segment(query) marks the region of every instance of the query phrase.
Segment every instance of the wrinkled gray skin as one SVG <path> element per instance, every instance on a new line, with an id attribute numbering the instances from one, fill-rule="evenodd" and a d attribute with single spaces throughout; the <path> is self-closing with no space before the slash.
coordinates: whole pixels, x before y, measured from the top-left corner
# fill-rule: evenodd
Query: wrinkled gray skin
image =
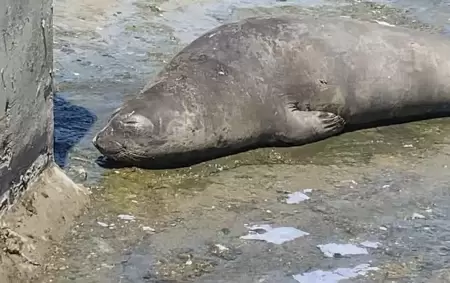
<path id="1" fill-rule="evenodd" d="M 100 152 L 110 159 L 141 167 L 172 167 L 183 166 L 260 146 L 290 146 L 306 144 L 338 134 L 351 127 L 361 128 L 384 121 L 391 124 L 400 119 L 412 120 L 437 115 L 445 115 L 449 112 L 450 92 L 450 41 L 439 37 L 400 28 L 342 18 L 307 19 L 283 18 L 252 18 L 218 27 L 198 38 L 180 52 L 137 97 L 126 102 L 114 113 L 104 129 L 97 134 L 93 142 Z"/>

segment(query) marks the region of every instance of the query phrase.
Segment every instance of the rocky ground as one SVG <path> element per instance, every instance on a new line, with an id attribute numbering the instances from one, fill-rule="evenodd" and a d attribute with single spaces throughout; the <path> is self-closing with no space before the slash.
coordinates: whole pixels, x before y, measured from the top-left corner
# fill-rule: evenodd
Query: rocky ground
<path id="1" fill-rule="evenodd" d="M 307 14 L 348 16 L 436 32 L 446 33 L 446 5 L 415 2 L 416 6 L 400 1 L 396 7 L 378 3 L 355 1 L 201 1 L 87 0 L 81 1 L 57 0 L 55 4 L 55 65 L 59 90 L 56 102 L 56 153 L 60 164 L 76 180 L 91 186 L 93 200 L 89 211 L 81 217 L 70 235 L 56 247 L 42 277 L 42 282 L 334 282 L 341 279 L 351 282 L 449 282 L 449 224 L 450 124 L 448 119 L 439 119 L 354 132 L 303 147 L 279 149 L 262 149 L 212 161 L 190 168 L 156 171 L 134 169 L 102 170 L 95 163 L 98 154 L 90 144 L 93 132 L 99 129 L 112 111 L 129 95 L 133 95 L 180 49 L 205 31 L 221 23 L 255 15 Z M 432 22 L 423 17 L 423 6 L 436 14 Z"/>

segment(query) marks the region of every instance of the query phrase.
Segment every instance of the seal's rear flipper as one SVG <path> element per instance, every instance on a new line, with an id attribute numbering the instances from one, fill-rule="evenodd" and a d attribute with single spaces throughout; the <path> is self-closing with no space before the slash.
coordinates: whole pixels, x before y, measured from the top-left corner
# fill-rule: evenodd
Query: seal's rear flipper
<path id="1" fill-rule="evenodd" d="M 345 124 L 345 120 L 340 116 L 329 112 L 313 111 L 301 111 L 297 110 L 293 111 L 290 109 L 286 111 L 286 121 L 285 130 L 277 134 L 279 141 L 295 145 L 300 145 L 324 139 L 338 134 L 343 131 Z"/>

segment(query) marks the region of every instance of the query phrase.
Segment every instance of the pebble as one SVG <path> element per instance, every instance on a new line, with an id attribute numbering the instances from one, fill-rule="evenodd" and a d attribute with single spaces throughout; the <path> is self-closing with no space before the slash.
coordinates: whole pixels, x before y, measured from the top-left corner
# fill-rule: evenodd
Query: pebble
<path id="1" fill-rule="evenodd" d="M 135 220 L 135 216 L 123 214 L 119 214 L 121 215 L 118 215 L 118 218 L 122 220 L 134 221 Z"/>
<path id="2" fill-rule="evenodd" d="M 103 227 L 108 227 L 109 225 L 103 222 L 97 221 L 97 224 Z"/>
<path id="3" fill-rule="evenodd" d="M 142 229 L 144 231 L 155 232 L 155 229 L 152 228 L 148 226 L 143 226 Z"/>
<path id="4" fill-rule="evenodd" d="M 424 215 L 417 213 L 413 213 L 412 215 L 412 219 L 425 219 L 426 217 Z"/>

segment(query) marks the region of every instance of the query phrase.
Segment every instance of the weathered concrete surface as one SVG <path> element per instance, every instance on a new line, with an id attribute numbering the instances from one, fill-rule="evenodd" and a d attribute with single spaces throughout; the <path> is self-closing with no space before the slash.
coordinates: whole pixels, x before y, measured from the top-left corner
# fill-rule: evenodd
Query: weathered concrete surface
<path id="1" fill-rule="evenodd" d="M 58 168 L 53 163 L 53 110 L 52 73 L 53 55 L 52 0 L 0 0 L 0 174 L 0 215 L 3 221 L 0 226 L 0 245 L 1 251 L 0 282 L 30 282 L 28 277 L 40 264 L 50 244 L 50 239 L 57 239 L 62 236 L 70 221 L 79 211 L 88 198 L 86 191 L 74 183 Z"/>
<path id="2" fill-rule="evenodd" d="M 0 142 L 0 195 L 2 195 L 2 207 L 13 204 L 15 200 L 25 189 L 29 179 L 40 173 L 51 160 L 52 150 L 52 80 L 51 76 L 52 64 L 52 5 L 50 0 L 36 1 L 28 1 L 0 0 L 2 11 L 0 24 L 2 31 L 0 49 Z"/>
<path id="3" fill-rule="evenodd" d="M 3 218 L 0 228 L 0 246 L 2 250 L 0 270 L 0 282 L 4 283 L 31 282 L 35 279 L 41 266 L 46 262 L 46 254 L 55 243 L 61 240 L 73 222 L 75 217 L 82 211 L 86 204 L 88 193 L 84 187 L 76 185 L 57 165 L 52 164 L 43 171 L 36 179 L 29 183 L 26 193 L 21 197 L 20 202 L 13 206 Z"/>

